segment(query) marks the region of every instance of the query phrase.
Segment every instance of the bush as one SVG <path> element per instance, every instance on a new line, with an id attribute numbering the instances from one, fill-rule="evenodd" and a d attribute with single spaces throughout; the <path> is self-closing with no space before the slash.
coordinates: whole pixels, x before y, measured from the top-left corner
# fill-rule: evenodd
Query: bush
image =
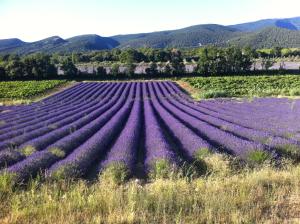
<path id="1" fill-rule="evenodd" d="M 110 165 L 103 170 L 100 176 L 100 180 L 103 181 L 117 185 L 124 183 L 129 179 L 129 171 L 127 167 L 124 163 L 116 163 Z"/>
<path id="2" fill-rule="evenodd" d="M 176 167 L 175 167 L 168 161 L 164 159 L 160 159 L 153 162 L 151 171 L 149 173 L 150 178 L 153 179 L 160 179 L 171 178 L 175 176 L 177 176 Z"/>
<path id="3" fill-rule="evenodd" d="M 246 163 L 247 161 L 249 165 L 253 167 L 262 165 L 266 163 L 271 161 L 272 159 L 272 155 L 269 153 L 265 151 L 259 150 L 254 150 L 249 152 L 246 157 Z"/>
<path id="4" fill-rule="evenodd" d="M 295 89 L 290 89 L 289 91 L 289 95 L 292 96 L 300 96 L 300 89 L 297 89 L 293 88 Z"/>

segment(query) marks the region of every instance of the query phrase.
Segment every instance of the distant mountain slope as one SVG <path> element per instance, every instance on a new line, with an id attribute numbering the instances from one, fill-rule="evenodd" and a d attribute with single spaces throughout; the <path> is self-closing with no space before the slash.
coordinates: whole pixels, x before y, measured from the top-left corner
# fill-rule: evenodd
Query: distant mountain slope
<path id="1" fill-rule="evenodd" d="M 115 40 L 111 38 L 98 36 L 99 35 L 80 35 L 82 36 L 71 37 L 73 38 L 66 39 L 66 43 L 58 48 L 59 51 L 64 52 L 71 52 L 76 51 L 74 52 L 90 51 L 97 50 L 110 49 L 114 48 L 120 44 Z"/>
<path id="2" fill-rule="evenodd" d="M 143 34 L 127 35 L 113 36 L 112 38 L 120 42 L 120 48 L 130 47 L 134 48 L 145 47 L 161 48 L 172 47 L 198 47 L 203 45 L 212 44 L 220 44 L 225 43 L 232 38 L 242 35 L 236 29 L 224 26 L 212 24 L 206 25 L 199 25 L 177 30 L 148 33 Z"/>
<path id="3" fill-rule="evenodd" d="M 59 53 L 82 52 L 86 52 L 98 50 L 105 50 L 115 48 L 139 48 L 143 47 L 160 48 L 170 48 L 174 47 L 181 48 L 190 48 L 208 45 L 225 46 L 232 44 L 240 46 L 244 46 L 248 45 L 257 48 L 268 48 L 277 46 L 286 47 L 300 47 L 300 17 L 284 19 L 270 19 L 247 23 L 229 26 L 225 26 L 214 24 L 198 25 L 176 30 L 172 30 L 148 33 L 120 35 L 109 37 L 103 37 L 96 35 L 86 35 L 76 36 L 65 40 L 57 36 L 46 38 L 46 39 L 30 43 L 24 42 L 18 39 L 10 39 L 0 40 L 0 54 L 14 53 L 17 54 L 27 54 L 40 52 L 47 53 Z"/>
<path id="4" fill-rule="evenodd" d="M 0 40 L 0 51 L 2 50 L 9 49 L 21 46 L 27 43 L 24 42 L 22 41 L 21 40 L 16 38 L 11 38 L 13 39 L 6 39 Z"/>
<path id="5" fill-rule="evenodd" d="M 11 53 L 23 55 L 24 54 L 28 54 L 40 52 L 47 53 L 52 53 L 56 52 L 59 53 L 82 52 L 97 50 L 110 49 L 115 47 L 120 44 L 111 38 L 103 37 L 96 35 L 82 35 L 71 38 L 65 40 L 57 36 L 50 37 L 42 40 L 30 43 L 26 43 L 20 44 L 15 47 L 5 48 L 0 49 L 0 53 L 4 54 L 5 53 Z M 0 47 L 2 42 L 4 40 L 0 40 Z M 7 39 L 4 43 L 9 41 Z M 11 40 L 13 39 L 8 39 Z"/>
<path id="6" fill-rule="evenodd" d="M 272 27 L 285 28 L 291 30 L 300 30 L 300 17 L 294 17 L 296 18 L 280 19 L 271 19 L 261 20 L 253 22 L 240 24 L 229 26 L 229 27 L 237 29 L 241 31 L 245 31 L 250 32 L 257 31 L 261 30 L 265 28 Z"/>
<path id="7" fill-rule="evenodd" d="M 239 46 L 250 46 L 256 48 L 271 48 L 275 46 L 290 48 L 300 48 L 300 31 L 297 31 L 279 28 L 274 27 L 270 27 L 264 29 L 260 31 L 255 32 L 235 38 L 231 39 L 228 44 L 233 44 Z"/>
<path id="8" fill-rule="evenodd" d="M 57 36 L 53 36 L 36 42 L 31 43 L 27 43 L 18 47 L 14 49 L 8 49 L 10 50 L 6 53 L 24 54 L 28 54 L 38 52 L 49 52 L 61 45 L 65 43 L 66 41 L 61 38 Z"/>

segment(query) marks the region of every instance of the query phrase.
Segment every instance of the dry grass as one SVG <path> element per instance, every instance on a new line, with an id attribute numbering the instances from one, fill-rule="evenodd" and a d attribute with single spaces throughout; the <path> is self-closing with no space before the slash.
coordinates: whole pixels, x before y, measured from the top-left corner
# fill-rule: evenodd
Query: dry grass
<path id="1" fill-rule="evenodd" d="M 232 167 L 227 159 L 220 155 L 212 155 L 205 158 L 209 168 L 208 175 L 191 180 L 187 178 L 156 179 L 143 184 L 139 181 L 132 180 L 124 184 L 116 184 L 104 175 L 100 177 L 98 181 L 91 183 L 84 181 L 68 181 L 64 180 L 52 182 L 48 181 L 41 183 L 43 181 L 37 179 L 30 182 L 27 187 L 13 187 L 9 176 L 2 176 L 0 180 L 0 223 L 29 223 L 33 224 L 48 223 L 150 223 L 300 223 L 300 166 L 293 166 L 288 163 L 280 170 L 268 165 L 259 169 L 244 169 L 237 172 Z"/>
<path id="2" fill-rule="evenodd" d="M 189 94 L 192 98 L 196 100 L 200 100 L 201 99 L 200 94 L 201 96 L 201 90 L 197 89 L 192 86 L 187 82 L 181 80 L 177 80 L 176 83 Z"/>

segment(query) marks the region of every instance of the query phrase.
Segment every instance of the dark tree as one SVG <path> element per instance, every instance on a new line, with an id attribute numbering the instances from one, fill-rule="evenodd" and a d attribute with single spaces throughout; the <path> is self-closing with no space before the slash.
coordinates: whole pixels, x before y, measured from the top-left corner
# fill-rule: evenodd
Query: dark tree
<path id="1" fill-rule="evenodd" d="M 68 58 L 64 60 L 61 66 L 62 71 L 63 69 L 64 74 L 70 76 L 74 76 L 78 74 L 78 70 L 70 58 Z"/>
<path id="2" fill-rule="evenodd" d="M 104 75 L 105 77 L 107 73 L 105 68 L 103 66 L 99 66 L 98 68 L 97 66 L 97 75 L 103 77 Z"/>
<path id="3" fill-rule="evenodd" d="M 225 48 L 207 47 L 209 48 L 204 48 L 200 50 L 199 55 L 198 68 L 198 72 L 204 75 L 214 75 L 221 74 L 238 73 L 242 71 L 248 71 L 251 69 L 253 57 L 251 53 L 246 53 L 242 51 L 242 49 L 234 47 Z"/>
<path id="4" fill-rule="evenodd" d="M 275 47 L 271 50 L 271 54 L 275 57 L 281 57 L 282 55 L 282 47 Z"/>
<path id="5" fill-rule="evenodd" d="M 144 60 L 144 55 L 138 51 L 134 49 L 126 49 L 124 50 L 120 53 L 119 58 L 122 63 L 133 63 L 140 62 Z"/>
<path id="6" fill-rule="evenodd" d="M 130 77 L 134 76 L 135 72 L 136 66 L 134 63 L 130 63 L 126 65 L 126 69 L 127 67 L 126 72 L 126 76 Z"/>
<path id="7" fill-rule="evenodd" d="M 15 79 L 22 78 L 24 75 L 24 64 L 19 60 L 11 60 L 7 65 L 6 67 L 7 75 L 10 79 Z"/>
<path id="8" fill-rule="evenodd" d="M 158 74 L 158 71 L 157 64 L 153 62 L 151 63 L 150 63 L 148 68 L 146 68 L 146 74 L 149 75 L 154 76 Z"/>
<path id="9" fill-rule="evenodd" d="M 166 75 L 170 75 L 172 72 L 172 70 L 169 64 L 166 64 L 164 68 L 164 72 Z"/>
<path id="10" fill-rule="evenodd" d="M 24 76 L 37 79 L 50 78 L 55 77 L 57 74 L 57 70 L 55 66 L 52 62 L 51 58 L 49 55 L 37 54 L 35 55 L 29 56 L 24 58 L 23 60 L 24 66 Z"/>
<path id="11" fill-rule="evenodd" d="M 116 76 L 119 74 L 119 67 L 120 67 L 118 63 L 114 63 L 111 68 L 111 75 Z"/>
<path id="12" fill-rule="evenodd" d="M 0 67 L 0 80 L 3 80 L 7 78 L 6 76 L 6 72 L 4 67 Z"/>

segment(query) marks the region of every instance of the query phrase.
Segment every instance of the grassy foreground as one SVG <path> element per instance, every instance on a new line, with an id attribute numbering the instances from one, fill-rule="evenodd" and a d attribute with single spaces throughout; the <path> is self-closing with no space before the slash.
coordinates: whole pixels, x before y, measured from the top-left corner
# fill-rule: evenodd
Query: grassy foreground
<path id="1" fill-rule="evenodd" d="M 279 96 L 300 96 L 300 75 L 273 75 L 263 76 L 237 76 L 215 77 L 204 77 L 186 78 L 180 79 L 189 84 L 198 91 L 194 91 L 193 97 L 200 99 L 223 97 L 256 97 Z"/>
<path id="2" fill-rule="evenodd" d="M 98 180 L 92 183 L 84 181 L 42 181 L 38 179 L 33 180 L 25 187 L 12 186 L 9 176 L 2 175 L 0 181 L 0 223 L 110 223 L 284 223 L 300 223 L 300 166 L 292 165 L 288 162 L 279 169 L 269 165 L 254 169 L 244 168 L 236 172 L 229 160 L 220 155 L 213 155 L 204 159 L 209 169 L 207 175 L 193 179 L 187 178 L 162 178 L 153 179 L 146 183 L 137 180 L 133 180 L 119 185 L 107 175 L 100 176 Z"/>

